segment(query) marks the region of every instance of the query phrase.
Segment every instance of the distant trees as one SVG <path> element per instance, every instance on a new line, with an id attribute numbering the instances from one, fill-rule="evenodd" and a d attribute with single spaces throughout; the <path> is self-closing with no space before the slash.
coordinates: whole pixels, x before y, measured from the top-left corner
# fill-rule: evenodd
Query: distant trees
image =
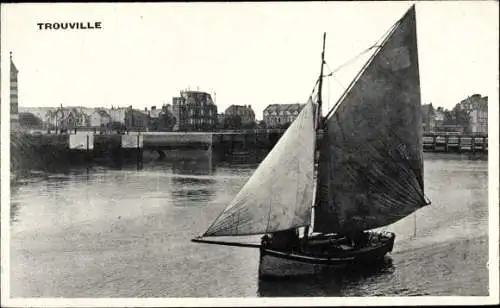
<path id="1" fill-rule="evenodd" d="M 451 111 L 447 110 L 443 111 L 444 115 L 444 119 L 443 124 L 446 125 L 456 125 L 464 128 L 464 132 L 470 132 L 470 114 L 472 110 L 472 106 L 468 102 L 464 101 L 463 102 L 456 104 L 454 108 Z"/>
<path id="2" fill-rule="evenodd" d="M 249 129 L 255 129 L 258 127 L 256 122 L 255 121 L 249 122 L 244 122 L 242 121 L 242 117 L 238 115 L 226 115 L 223 122 L 222 129 L 232 130 Z"/>
<path id="3" fill-rule="evenodd" d="M 161 113 L 158 118 L 158 130 L 161 131 L 172 131 L 176 123 L 176 119 L 174 115 L 167 111 Z"/>
<path id="4" fill-rule="evenodd" d="M 241 125 L 242 129 L 253 129 L 257 128 L 257 124 L 254 122 L 250 122 L 248 123 L 244 123 Z"/>

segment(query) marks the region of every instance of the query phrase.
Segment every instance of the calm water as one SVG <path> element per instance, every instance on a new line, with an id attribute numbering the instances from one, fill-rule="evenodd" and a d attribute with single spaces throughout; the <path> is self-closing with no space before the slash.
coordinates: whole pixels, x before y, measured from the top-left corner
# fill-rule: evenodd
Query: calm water
<path id="1" fill-rule="evenodd" d="M 62 173 L 34 173 L 13 185 L 11 216 L 11 296 L 16 297 L 231 297 L 282 296 L 356 296 L 405 295 L 488 295 L 487 192 L 487 161 L 474 161 L 452 154 L 427 154 L 425 158 L 425 177 L 426 193 L 433 203 L 419 211 L 416 217 L 410 216 L 385 229 L 397 233 L 394 252 L 381 268 L 352 270 L 321 277 L 283 281 L 261 281 L 258 276 L 258 250 L 254 249 L 190 243 L 190 239 L 202 233 L 238 191 L 255 169 L 256 165 L 215 165 L 209 161 L 148 163 L 139 171 L 133 168 L 118 170 L 99 168 L 69 171 Z M 414 238 L 415 222 L 417 234 Z"/>

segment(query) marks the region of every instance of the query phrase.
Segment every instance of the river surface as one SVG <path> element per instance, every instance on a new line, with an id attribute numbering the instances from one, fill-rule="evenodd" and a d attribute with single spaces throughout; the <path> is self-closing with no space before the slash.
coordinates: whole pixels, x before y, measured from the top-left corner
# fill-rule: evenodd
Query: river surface
<path id="1" fill-rule="evenodd" d="M 191 243 L 190 239 L 202 233 L 237 193 L 255 169 L 256 165 L 217 164 L 209 160 L 146 163 L 141 170 L 131 168 L 113 169 L 101 167 L 83 168 L 56 173 L 32 172 L 12 183 L 11 224 L 11 297 L 199 297 L 332 296 L 479 295 L 488 295 L 488 215 L 487 162 L 452 154 L 425 154 L 425 180 L 426 194 L 433 204 L 385 229 L 397 234 L 394 250 L 383 266 L 371 269 L 353 269 L 328 276 L 280 281 L 267 281 L 258 278 L 258 249 Z"/>

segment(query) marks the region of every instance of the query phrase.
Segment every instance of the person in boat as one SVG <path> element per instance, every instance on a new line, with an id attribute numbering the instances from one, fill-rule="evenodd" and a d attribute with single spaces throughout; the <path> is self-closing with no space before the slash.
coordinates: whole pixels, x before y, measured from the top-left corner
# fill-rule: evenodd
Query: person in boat
<path id="1" fill-rule="evenodd" d="M 351 241 L 353 248 L 361 248 L 367 246 L 369 242 L 369 235 L 367 232 L 361 231 L 357 231 L 359 232 L 353 232 L 346 236 L 351 240 Z"/>
<path id="2" fill-rule="evenodd" d="M 275 232 L 270 236 L 268 235 L 263 236 L 262 240 L 262 244 L 268 247 L 277 249 L 294 250 L 294 251 L 299 250 L 301 245 L 299 237 L 298 230 L 296 229 L 290 229 L 292 230 L 287 230 Z"/>

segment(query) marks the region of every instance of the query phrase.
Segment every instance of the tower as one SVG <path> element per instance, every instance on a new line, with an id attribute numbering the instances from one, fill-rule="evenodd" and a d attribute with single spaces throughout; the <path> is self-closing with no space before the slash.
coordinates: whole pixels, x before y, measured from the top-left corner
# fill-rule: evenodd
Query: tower
<path id="1" fill-rule="evenodd" d="M 19 128 L 18 100 L 18 70 L 13 62 L 12 57 L 12 52 L 10 52 L 10 116 L 11 130 L 15 130 Z"/>

